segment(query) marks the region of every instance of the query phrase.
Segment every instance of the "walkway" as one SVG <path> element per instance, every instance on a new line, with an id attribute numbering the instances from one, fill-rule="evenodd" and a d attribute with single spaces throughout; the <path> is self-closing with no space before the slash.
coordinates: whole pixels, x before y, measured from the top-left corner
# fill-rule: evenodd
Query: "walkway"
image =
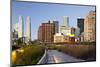
<path id="1" fill-rule="evenodd" d="M 48 50 L 48 60 L 47 64 L 52 63 L 57 63 L 70 62 L 78 62 L 83 61 L 85 60 L 77 59 L 75 58 L 66 54 L 62 52 L 60 52 L 56 50 Z"/>

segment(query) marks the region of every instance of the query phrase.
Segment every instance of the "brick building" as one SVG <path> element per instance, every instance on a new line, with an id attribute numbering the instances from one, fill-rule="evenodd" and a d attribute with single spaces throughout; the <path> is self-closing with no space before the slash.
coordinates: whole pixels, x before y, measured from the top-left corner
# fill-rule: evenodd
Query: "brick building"
<path id="1" fill-rule="evenodd" d="M 54 38 L 53 36 L 55 33 L 55 24 L 54 23 L 50 23 L 50 21 L 47 22 L 49 23 L 41 23 L 43 24 L 39 27 L 38 32 L 38 39 L 40 42 L 47 43 L 52 43 Z"/>

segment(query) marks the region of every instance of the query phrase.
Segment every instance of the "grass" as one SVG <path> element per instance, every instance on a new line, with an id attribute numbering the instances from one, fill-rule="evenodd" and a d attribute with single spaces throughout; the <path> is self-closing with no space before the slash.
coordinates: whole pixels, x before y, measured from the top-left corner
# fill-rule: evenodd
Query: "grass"
<path id="1" fill-rule="evenodd" d="M 17 52 L 16 55 L 16 61 L 14 61 L 16 62 L 12 61 L 13 65 L 26 65 L 37 64 L 37 63 L 40 59 L 44 53 L 44 48 L 42 46 L 36 45 L 29 45 L 25 46 L 19 49 L 19 50 L 23 49 L 25 51 L 21 53 L 22 52 Z"/>
<path id="2" fill-rule="evenodd" d="M 92 44 L 93 45 L 66 45 L 56 46 L 58 45 L 54 46 L 56 45 L 49 46 L 50 48 L 55 49 L 56 49 L 63 52 L 67 54 L 75 57 L 78 58 L 85 60 L 89 60 L 87 61 L 91 60 L 95 60 L 96 58 L 96 46 Z"/>
<path id="3" fill-rule="evenodd" d="M 85 45 L 95 45 L 97 43 L 94 41 L 92 42 L 80 42 L 80 44 Z"/>

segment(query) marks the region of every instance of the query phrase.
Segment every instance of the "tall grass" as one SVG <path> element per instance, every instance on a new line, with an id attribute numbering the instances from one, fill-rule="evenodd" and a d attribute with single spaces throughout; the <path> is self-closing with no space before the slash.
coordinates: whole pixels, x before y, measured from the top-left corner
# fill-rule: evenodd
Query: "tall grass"
<path id="1" fill-rule="evenodd" d="M 36 45 L 29 45 L 25 46 L 19 49 L 23 49 L 25 51 L 23 53 L 17 52 L 16 55 L 16 61 L 14 63 L 12 60 L 13 65 L 27 65 L 36 64 L 40 59 L 44 53 L 44 48 L 42 46 Z"/>
<path id="2" fill-rule="evenodd" d="M 51 46 L 51 48 L 56 49 L 63 52 L 67 54 L 75 57 L 78 58 L 85 60 L 89 60 L 87 61 L 91 60 L 95 60 L 96 58 L 96 46 L 94 45 L 65 45 L 57 46 L 53 45 L 55 46 Z"/>

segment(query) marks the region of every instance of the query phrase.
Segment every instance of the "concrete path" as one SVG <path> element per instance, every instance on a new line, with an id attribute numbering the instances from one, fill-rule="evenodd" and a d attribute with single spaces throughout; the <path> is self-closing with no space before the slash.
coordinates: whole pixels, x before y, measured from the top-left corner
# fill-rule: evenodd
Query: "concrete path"
<path id="1" fill-rule="evenodd" d="M 55 63 L 59 63 L 70 62 L 78 62 L 83 61 L 85 60 L 77 59 L 74 57 L 68 55 L 62 52 L 60 52 L 56 50 L 48 50 L 48 60 L 47 64 Z"/>

